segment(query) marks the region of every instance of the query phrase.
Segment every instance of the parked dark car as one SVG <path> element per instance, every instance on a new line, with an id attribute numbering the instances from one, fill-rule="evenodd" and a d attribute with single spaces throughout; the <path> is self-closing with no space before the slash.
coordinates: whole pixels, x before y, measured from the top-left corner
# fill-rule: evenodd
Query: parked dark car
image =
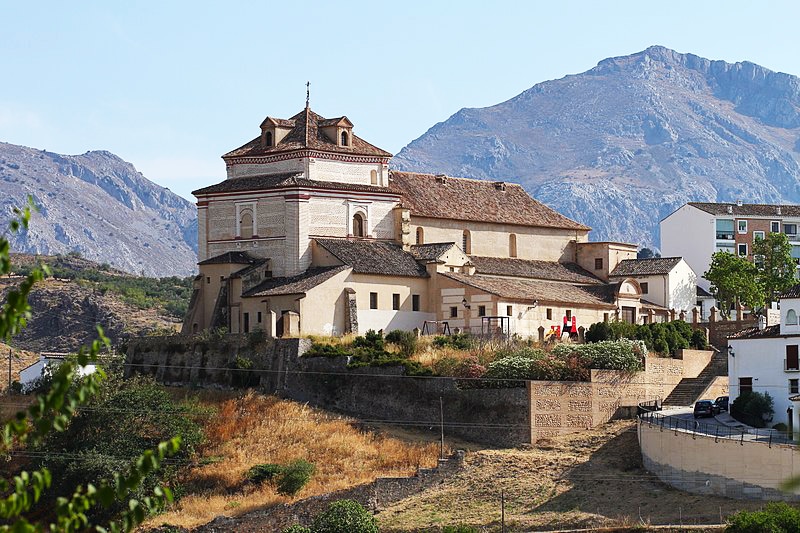
<path id="1" fill-rule="evenodd" d="M 698 418 L 702 416 L 706 416 L 710 417 L 714 416 L 715 409 L 714 404 L 711 400 L 698 400 L 694 405 L 694 410 L 693 412 L 694 418 Z"/>
<path id="2" fill-rule="evenodd" d="M 729 396 L 721 396 L 715 399 L 714 405 L 718 408 L 718 412 L 725 411 L 727 412 L 729 409 Z"/>

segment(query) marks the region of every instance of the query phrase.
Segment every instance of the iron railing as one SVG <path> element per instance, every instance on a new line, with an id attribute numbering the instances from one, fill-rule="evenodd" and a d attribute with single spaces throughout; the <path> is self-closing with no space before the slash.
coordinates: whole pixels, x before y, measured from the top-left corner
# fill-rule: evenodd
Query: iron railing
<path id="1" fill-rule="evenodd" d="M 742 444 L 746 441 L 771 445 L 776 444 L 798 445 L 786 433 L 772 429 L 745 427 L 734 427 L 695 419 L 683 418 L 664 414 L 660 412 L 651 411 L 639 414 L 640 424 L 646 424 L 659 427 L 662 431 L 679 431 L 696 435 L 702 435 L 714 438 L 718 440 L 724 439 L 738 441 Z"/>

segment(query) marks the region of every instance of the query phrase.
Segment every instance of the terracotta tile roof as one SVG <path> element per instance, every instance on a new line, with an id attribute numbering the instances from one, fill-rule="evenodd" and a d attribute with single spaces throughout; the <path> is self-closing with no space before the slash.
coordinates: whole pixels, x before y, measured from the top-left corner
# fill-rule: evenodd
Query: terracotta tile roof
<path id="1" fill-rule="evenodd" d="M 428 277 L 427 269 L 415 260 L 414 256 L 409 252 L 404 251 L 400 245 L 380 241 L 333 239 L 315 239 L 317 243 L 323 247 L 337 259 L 346 265 L 351 266 L 354 273 L 415 277 Z"/>
<path id="2" fill-rule="evenodd" d="M 310 268 L 305 272 L 296 276 L 266 279 L 242 295 L 244 297 L 258 297 L 297 294 L 301 294 L 326 281 L 338 273 L 349 268 L 342 264 L 341 266 L 323 267 Z"/>
<path id="3" fill-rule="evenodd" d="M 282 140 L 275 145 L 267 147 L 262 146 L 260 135 L 246 144 L 223 155 L 223 159 L 242 157 L 262 156 L 298 150 L 306 149 L 354 155 L 362 155 L 389 158 L 392 154 L 373 145 L 354 135 L 350 136 L 350 146 L 340 146 L 326 136 L 320 129 L 320 125 L 334 125 L 343 120 L 347 120 L 346 117 L 328 120 L 307 108 L 288 120 L 280 119 L 286 127 L 291 124 L 292 129 Z"/>
<path id="4" fill-rule="evenodd" d="M 504 258 L 469 256 L 471 261 L 475 265 L 477 273 L 481 274 L 500 275 L 577 283 L 596 284 L 604 283 L 601 280 L 575 263 L 561 263 L 553 261 L 530 260 L 514 258 Z"/>
<path id="5" fill-rule="evenodd" d="M 267 258 L 259 258 L 256 262 L 232 274 L 231 274 L 230 278 L 239 278 L 246 275 L 250 272 L 262 266 L 271 260 Z"/>
<path id="6" fill-rule="evenodd" d="M 282 173 L 235 178 L 230 178 L 216 184 L 196 190 L 191 193 L 196 196 L 217 193 L 227 193 L 231 192 L 304 187 L 331 190 L 341 190 L 367 192 L 393 193 L 389 188 L 371 185 L 312 180 L 304 178 L 302 173 Z"/>
<path id="7" fill-rule="evenodd" d="M 418 245 L 412 245 L 410 251 L 416 260 L 424 262 L 428 262 L 435 261 L 453 247 L 456 244 L 453 242 L 447 242 L 443 243 L 433 243 Z"/>
<path id="8" fill-rule="evenodd" d="M 666 258 L 631 259 L 619 261 L 619 263 L 609 275 L 614 277 L 619 276 L 627 276 L 664 275 L 669 273 L 681 260 L 681 257 L 670 257 Z"/>
<path id="9" fill-rule="evenodd" d="M 782 293 L 779 298 L 800 298 L 800 284 L 796 284 Z"/>
<path id="10" fill-rule="evenodd" d="M 712 203 L 690 202 L 687 204 L 713 215 L 738 216 L 771 217 L 779 217 L 783 216 L 800 217 L 800 205 L 757 204 L 743 204 L 740 206 L 735 203 Z M 730 207 L 731 213 L 727 212 Z"/>
<path id="11" fill-rule="evenodd" d="M 729 339 L 747 339 L 766 338 L 781 337 L 780 330 L 780 324 L 768 326 L 762 330 L 757 327 L 753 327 L 742 330 L 727 337 Z M 784 335 L 787 336 L 798 336 L 796 335 Z"/>
<path id="12" fill-rule="evenodd" d="M 390 175 L 390 187 L 404 195 L 403 204 L 411 210 L 412 215 L 424 217 L 439 218 L 557 228 L 586 231 L 591 228 L 570 219 L 532 198 L 520 185 L 511 183 L 497 183 L 481 180 L 447 177 L 443 180 L 432 174 L 427 174 L 392 171 Z"/>
<path id="13" fill-rule="evenodd" d="M 572 305 L 584 305 L 612 309 L 614 308 L 614 304 L 600 297 L 590 290 L 596 288 L 595 286 L 584 287 L 563 283 L 517 278 L 501 278 L 478 275 L 470 275 L 455 273 L 441 273 L 441 275 L 491 294 L 516 301 L 526 301 L 530 302 L 537 300 L 541 303 L 560 303 Z"/>
<path id="14" fill-rule="evenodd" d="M 640 299 L 640 302 L 643 308 L 649 308 L 660 311 L 669 311 L 669 309 L 668 308 L 661 305 L 657 304 L 654 303 L 644 299 Z"/>
<path id="15" fill-rule="evenodd" d="M 198 263 L 199 265 L 222 264 L 239 264 L 248 265 L 256 263 L 259 259 L 251 255 L 245 251 L 232 251 L 216 256 L 212 257 Z"/>

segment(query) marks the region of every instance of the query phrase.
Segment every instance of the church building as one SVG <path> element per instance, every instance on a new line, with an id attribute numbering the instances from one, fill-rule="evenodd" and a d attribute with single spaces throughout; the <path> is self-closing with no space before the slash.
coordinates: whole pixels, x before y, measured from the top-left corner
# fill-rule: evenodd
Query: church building
<path id="1" fill-rule="evenodd" d="M 326 119 L 307 107 L 289 119 L 265 117 L 256 138 L 223 156 L 228 174 L 226 180 L 194 191 L 198 206 L 199 272 L 183 328 L 184 334 L 219 328 L 234 333 L 262 330 L 271 336 L 362 333 L 368 329 L 493 332 L 533 337 L 562 324 L 564 315 L 581 326 L 617 318 L 637 323 L 666 319 L 669 309 L 642 298 L 642 288 L 634 277 L 614 276 L 615 267 L 623 260 L 636 260 L 635 245 L 612 242 L 588 242 L 589 227 L 563 216 L 531 197 L 518 184 L 389 170 L 391 154 L 354 135 L 354 126 L 346 116 Z"/>

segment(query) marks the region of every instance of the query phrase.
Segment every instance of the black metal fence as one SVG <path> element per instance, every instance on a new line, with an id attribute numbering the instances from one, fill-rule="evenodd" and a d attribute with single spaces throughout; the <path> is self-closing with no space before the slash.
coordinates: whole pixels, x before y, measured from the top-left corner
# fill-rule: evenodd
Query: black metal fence
<path id="1" fill-rule="evenodd" d="M 647 424 L 659 427 L 663 431 L 679 431 L 712 437 L 718 440 L 722 439 L 738 441 L 744 445 L 744 441 L 761 443 L 770 445 L 775 444 L 781 444 L 798 445 L 786 433 L 772 429 L 744 427 L 745 428 L 728 426 L 716 423 L 668 415 L 654 411 L 650 411 L 639 414 L 640 424 Z"/>
<path id="2" fill-rule="evenodd" d="M 661 398 L 653 400 L 637 403 L 637 416 L 640 416 L 645 413 L 652 412 L 661 411 L 662 409 Z"/>

